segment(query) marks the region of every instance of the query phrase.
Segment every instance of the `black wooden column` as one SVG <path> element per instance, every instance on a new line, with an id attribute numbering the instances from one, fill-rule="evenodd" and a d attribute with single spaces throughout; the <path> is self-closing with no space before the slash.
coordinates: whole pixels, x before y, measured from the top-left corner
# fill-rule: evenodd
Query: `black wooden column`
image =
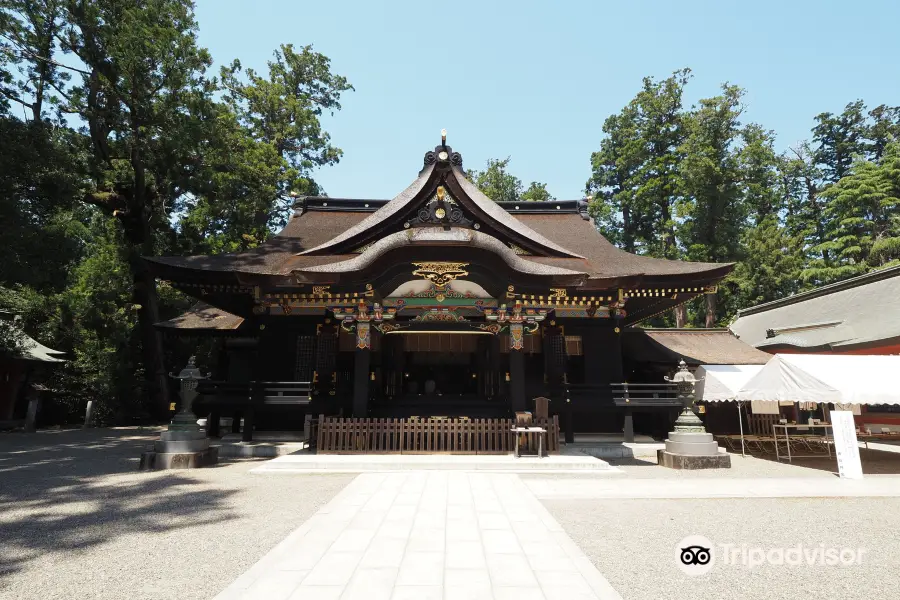
<path id="1" fill-rule="evenodd" d="M 369 378 L 371 359 L 371 332 L 370 323 L 361 321 L 356 324 L 356 342 L 354 372 L 352 413 L 354 417 L 361 418 L 367 417 L 368 413 L 369 385 Z"/>
<path id="2" fill-rule="evenodd" d="M 634 436 L 633 417 L 632 410 L 630 407 L 625 409 L 623 430 L 624 442 L 629 443 L 634 443 Z"/>
<path id="3" fill-rule="evenodd" d="M 617 419 L 621 411 L 612 409 L 612 390 L 610 384 L 624 382 L 621 338 L 618 319 L 598 319 L 594 322 L 585 323 L 581 329 L 585 371 L 585 383 L 596 386 L 591 392 L 595 395 L 594 402 L 607 408 L 597 406 L 596 411 L 607 410 L 610 418 Z M 625 441 L 633 441 L 633 418 L 629 408 L 623 415 Z"/>
<path id="4" fill-rule="evenodd" d="M 510 366 L 510 395 L 511 407 L 514 412 L 522 411 L 526 411 L 528 407 L 525 396 L 524 340 L 524 328 L 522 323 L 514 323 L 510 325 L 510 352 L 509 356 Z"/>

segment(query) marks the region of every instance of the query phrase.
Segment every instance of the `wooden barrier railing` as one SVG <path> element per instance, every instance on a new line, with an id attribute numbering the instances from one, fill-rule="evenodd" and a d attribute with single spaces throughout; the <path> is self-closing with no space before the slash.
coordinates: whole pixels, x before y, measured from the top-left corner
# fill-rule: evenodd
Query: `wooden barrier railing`
<path id="1" fill-rule="evenodd" d="M 512 452 L 515 446 L 515 437 L 511 430 L 516 422 L 512 419 L 479 419 L 435 418 L 373 419 L 337 418 L 321 416 L 318 422 L 317 452 L 332 454 L 366 453 L 375 454 L 395 453 L 410 454 L 507 454 Z M 534 424 L 547 430 L 543 445 L 545 452 L 554 453 L 559 452 L 559 428 L 558 417 L 554 416 L 548 419 L 536 420 Z M 526 433 L 520 439 L 521 453 L 537 453 L 539 433 Z"/>
<path id="2" fill-rule="evenodd" d="M 747 415 L 749 433 L 756 435 L 767 436 L 773 436 L 773 430 L 772 425 L 778 423 L 781 415 L 769 414 L 751 414 L 753 413 Z"/>

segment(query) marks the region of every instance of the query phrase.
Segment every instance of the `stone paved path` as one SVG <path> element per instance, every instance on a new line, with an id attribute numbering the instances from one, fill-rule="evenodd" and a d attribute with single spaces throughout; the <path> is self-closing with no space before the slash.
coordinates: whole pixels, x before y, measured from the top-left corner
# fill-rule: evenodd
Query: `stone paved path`
<path id="1" fill-rule="evenodd" d="M 402 472 L 361 474 L 328 504 L 223 591 L 215 600 L 255 599 L 276 600 L 402 600 L 506 600 L 555 600 L 622 599 L 515 474 L 432 471 Z"/>

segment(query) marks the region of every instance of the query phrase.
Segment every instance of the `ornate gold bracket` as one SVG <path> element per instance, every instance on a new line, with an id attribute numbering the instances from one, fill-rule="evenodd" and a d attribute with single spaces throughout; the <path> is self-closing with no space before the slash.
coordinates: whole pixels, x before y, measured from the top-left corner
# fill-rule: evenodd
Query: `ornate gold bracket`
<path id="1" fill-rule="evenodd" d="M 430 281 L 439 287 L 444 287 L 459 277 L 467 276 L 469 273 L 464 268 L 470 263 L 446 262 L 427 262 L 425 263 L 411 263 L 418 268 L 412 271 L 412 275 L 418 276 Z"/>

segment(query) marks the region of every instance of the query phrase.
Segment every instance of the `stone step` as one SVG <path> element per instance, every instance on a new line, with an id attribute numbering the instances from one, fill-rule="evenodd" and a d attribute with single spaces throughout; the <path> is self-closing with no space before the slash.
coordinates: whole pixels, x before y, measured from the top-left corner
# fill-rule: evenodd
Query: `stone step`
<path id="1" fill-rule="evenodd" d="M 616 473 L 621 472 L 602 459 L 585 455 L 576 456 L 556 455 L 540 458 L 535 456 L 516 458 L 511 455 L 403 455 L 393 454 L 371 455 L 336 455 L 308 454 L 304 452 L 277 457 L 250 472 L 257 473 L 372 472 L 423 470 L 491 471 L 500 472 L 579 472 Z"/>
<path id="2" fill-rule="evenodd" d="M 276 457 L 291 454 L 297 452 L 304 451 L 307 447 L 306 442 L 279 442 L 281 443 L 259 442 L 254 441 L 252 442 L 224 442 L 217 445 L 219 452 L 219 456 L 226 457 L 255 458 L 264 457 Z"/>

